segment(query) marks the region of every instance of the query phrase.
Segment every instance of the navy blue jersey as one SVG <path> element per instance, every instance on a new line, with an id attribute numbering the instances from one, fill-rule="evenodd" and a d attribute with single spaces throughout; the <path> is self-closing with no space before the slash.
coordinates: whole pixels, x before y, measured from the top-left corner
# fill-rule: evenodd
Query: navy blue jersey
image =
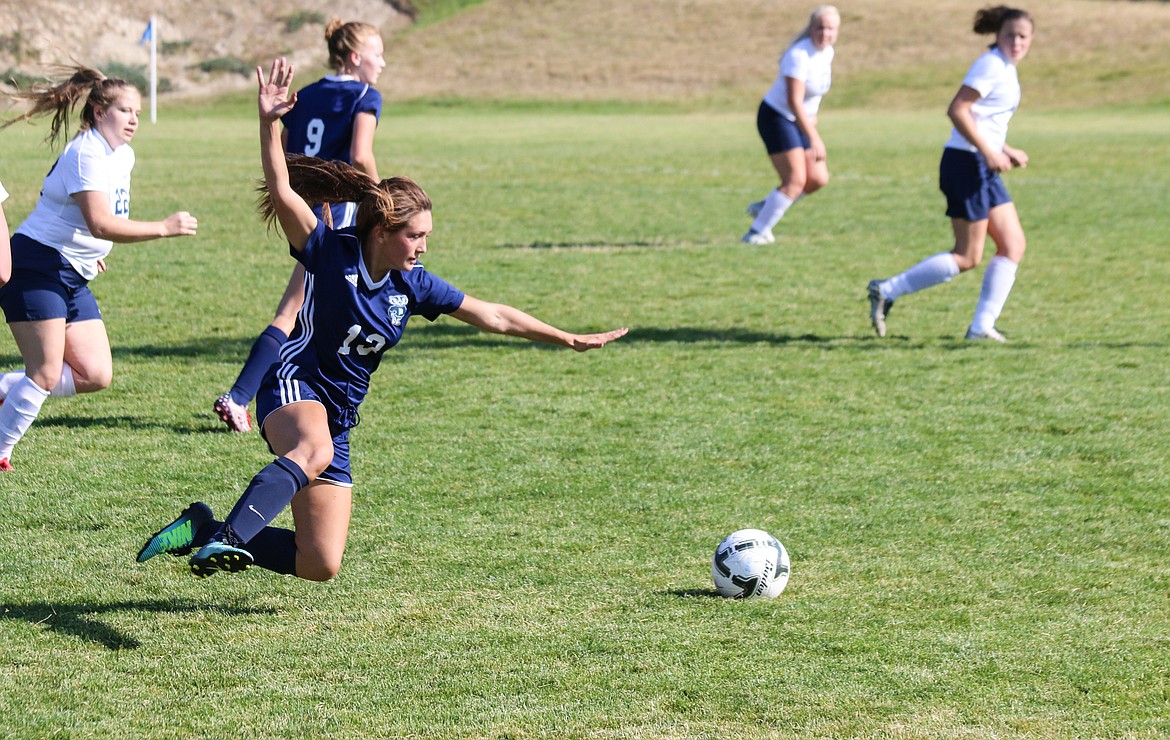
<path id="1" fill-rule="evenodd" d="M 298 377 L 310 380 L 326 397 L 331 419 L 339 419 L 342 426 L 356 425 L 356 409 L 368 391 L 370 378 L 379 365 L 383 352 L 397 344 L 411 315 L 418 314 L 432 321 L 459 308 L 465 295 L 418 264 L 410 271 L 391 270 L 378 284 L 371 280 L 361 256 L 361 243 L 351 228 L 332 231 L 319 222 L 302 252 L 290 251 L 306 268 L 305 299 L 294 330 L 280 352 L 281 365 L 275 371 L 280 378 Z"/>
<path id="2" fill-rule="evenodd" d="M 382 97 L 379 91 L 367 84 L 351 78 L 330 75 L 299 90 L 295 107 L 281 118 L 287 132 L 287 151 L 292 154 L 301 154 L 353 164 L 350 156 L 354 121 L 359 113 L 370 112 L 379 120 L 382 108 Z"/>

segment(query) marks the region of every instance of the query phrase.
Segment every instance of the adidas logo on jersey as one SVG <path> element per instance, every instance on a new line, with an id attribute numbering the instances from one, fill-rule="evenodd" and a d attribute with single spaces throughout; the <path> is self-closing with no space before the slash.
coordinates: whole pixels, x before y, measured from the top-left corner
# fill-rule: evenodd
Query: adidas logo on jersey
<path id="1" fill-rule="evenodd" d="M 347 274 L 345 277 L 348 282 L 356 288 L 358 284 L 358 275 L 355 273 L 351 274 Z"/>

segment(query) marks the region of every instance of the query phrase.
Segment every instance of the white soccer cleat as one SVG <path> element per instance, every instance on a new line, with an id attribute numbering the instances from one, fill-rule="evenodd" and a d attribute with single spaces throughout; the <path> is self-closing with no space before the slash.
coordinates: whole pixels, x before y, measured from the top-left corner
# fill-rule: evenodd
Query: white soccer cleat
<path id="1" fill-rule="evenodd" d="M 870 305 L 871 322 L 875 331 L 879 337 L 886 337 L 886 325 L 885 320 L 894 302 L 883 295 L 880 288 L 880 280 L 874 279 L 868 284 L 867 289 Z"/>
<path id="2" fill-rule="evenodd" d="M 989 340 L 1001 343 L 1007 343 L 1006 337 L 995 328 L 992 327 L 980 332 L 977 332 L 970 328 L 966 331 L 965 340 Z"/>
<path id="3" fill-rule="evenodd" d="M 247 406 L 237 404 L 231 397 L 230 393 L 225 393 L 214 402 L 214 410 L 233 432 L 247 432 L 251 430 L 251 417 Z"/>
<path id="4" fill-rule="evenodd" d="M 763 232 L 758 232 L 753 229 L 747 232 L 741 239 L 742 243 L 754 245 L 767 245 L 775 242 L 775 238 L 771 231 Z"/>

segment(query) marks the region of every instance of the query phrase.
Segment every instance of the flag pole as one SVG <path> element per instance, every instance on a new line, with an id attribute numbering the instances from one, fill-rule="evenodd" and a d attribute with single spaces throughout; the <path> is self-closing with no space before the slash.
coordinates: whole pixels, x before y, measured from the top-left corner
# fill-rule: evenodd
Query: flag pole
<path id="1" fill-rule="evenodd" d="M 156 55 L 158 34 L 157 21 L 153 14 L 150 20 L 151 35 L 150 33 L 150 119 L 152 124 L 156 123 L 157 119 L 157 109 L 156 105 L 157 93 L 157 59 Z"/>

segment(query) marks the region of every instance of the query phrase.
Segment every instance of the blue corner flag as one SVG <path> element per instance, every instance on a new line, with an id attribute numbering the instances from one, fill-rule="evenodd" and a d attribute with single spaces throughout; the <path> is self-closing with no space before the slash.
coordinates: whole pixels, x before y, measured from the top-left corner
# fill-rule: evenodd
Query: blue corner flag
<path id="1" fill-rule="evenodd" d="M 153 17 L 148 23 L 138 43 L 139 46 L 153 39 L 154 25 Z"/>

